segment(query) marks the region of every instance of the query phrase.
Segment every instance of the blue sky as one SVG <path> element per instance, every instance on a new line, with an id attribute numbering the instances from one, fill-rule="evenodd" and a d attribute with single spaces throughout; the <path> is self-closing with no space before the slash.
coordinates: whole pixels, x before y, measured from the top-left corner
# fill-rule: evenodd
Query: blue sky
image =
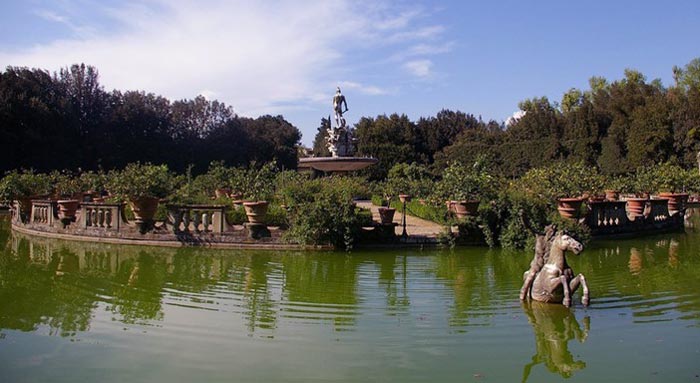
<path id="1" fill-rule="evenodd" d="M 613 80 L 621 78 L 626 67 L 639 70 L 650 79 L 660 78 L 665 85 L 672 84 L 672 67 L 685 65 L 700 54 L 700 1 L 440 1 L 360 1 L 356 0 L 214 1 L 156 0 L 144 1 L 98 1 L 94 0 L 2 1 L 0 16 L 0 66 L 26 66 L 55 70 L 80 61 L 98 68 L 105 89 L 144 90 L 175 99 L 192 98 L 200 94 L 223 101 L 241 115 L 282 114 L 302 131 L 305 145 L 312 141 L 321 117 L 331 114 L 331 97 L 339 84 L 348 100 L 347 122 L 354 123 L 361 117 L 403 112 L 414 120 L 448 107 L 502 122 L 517 111 L 520 100 L 544 95 L 557 102 L 570 87 L 586 89 L 588 78 L 595 75 Z"/>

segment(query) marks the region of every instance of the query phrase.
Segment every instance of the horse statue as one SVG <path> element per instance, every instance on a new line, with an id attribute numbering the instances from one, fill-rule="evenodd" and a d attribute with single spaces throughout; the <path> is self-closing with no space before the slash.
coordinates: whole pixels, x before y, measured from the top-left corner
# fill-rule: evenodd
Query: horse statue
<path id="1" fill-rule="evenodd" d="M 578 255 L 583 249 L 583 245 L 567 233 L 563 231 L 557 231 L 555 225 L 550 225 L 545 228 L 545 233 L 536 233 L 536 239 L 535 254 L 528 270 L 523 275 L 524 282 L 520 292 L 520 300 L 530 298 L 536 301 L 551 303 L 561 303 L 568 308 L 571 304 L 572 296 L 581 285 L 583 289 L 582 304 L 586 307 L 589 303 L 589 291 L 584 277 L 581 273 L 574 277 L 574 270 L 567 264 L 565 254 L 567 250 Z M 526 225 L 530 230 L 530 225 Z"/>

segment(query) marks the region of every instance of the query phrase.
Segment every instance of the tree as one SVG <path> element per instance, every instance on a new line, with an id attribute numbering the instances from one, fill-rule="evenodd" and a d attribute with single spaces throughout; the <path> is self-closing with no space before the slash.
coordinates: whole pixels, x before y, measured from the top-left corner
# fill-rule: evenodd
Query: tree
<path id="1" fill-rule="evenodd" d="M 673 67 L 673 75 L 676 82 L 676 86 L 685 90 L 694 89 L 700 89 L 700 58 L 695 58 L 688 63 L 684 68 L 680 68 L 676 66 Z"/>
<path id="2" fill-rule="evenodd" d="M 296 169 L 297 165 L 297 147 L 301 138 L 301 132 L 281 116 L 275 116 L 265 115 L 256 119 L 244 118 L 241 119 L 242 126 L 248 137 L 250 143 L 247 147 L 247 157 L 250 162 L 254 161 L 259 163 L 263 163 L 275 160 L 279 168 L 286 169 Z"/>
<path id="3" fill-rule="evenodd" d="M 468 130 L 478 129 L 485 124 L 470 114 L 468 115 L 462 112 L 443 109 L 435 117 L 423 118 L 419 119 L 416 125 L 418 133 L 421 138 L 420 142 L 416 149 L 426 157 L 428 163 L 434 162 L 434 154 L 440 152 L 446 147 L 452 144 L 459 135 Z"/>
<path id="4" fill-rule="evenodd" d="M 327 157 L 331 155 L 331 154 L 327 146 L 328 129 L 331 127 L 331 120 L 329 115 L 328 119 L 322 118 L 313 142 L 313 155 L 319 157 Z"/>
<path id="5" fill-rule="evenodd" d="M 530 168 L 545 165 L 554 160 L 562 159 L 566 153 L 562 140 L 564 123 L 561 113 L 544 97 L 522 101 L 519 106 L 525 113 L 523 117 L 519 119 L 508 127 L 505 138 L 502 144 L 501 153 L 505 174 L 512 176 L 517 176 L 522 174 Z"/>
<path id="6" fill-rule="evenodd" d="M 381 115 L 374 118 L 363 117 L 355 126 L 357 140 L 357 150 L 359 155 L 377 158 L 379 162 L 365 171 L 371 179 L 385 179 L 389 169 L 397 163 L 410 163 L 415 162 L 424 163 L 425 160 L 416 149 L 420 141 L 415 124 L 405 115 L 393 114 L 389 116 Z"/>

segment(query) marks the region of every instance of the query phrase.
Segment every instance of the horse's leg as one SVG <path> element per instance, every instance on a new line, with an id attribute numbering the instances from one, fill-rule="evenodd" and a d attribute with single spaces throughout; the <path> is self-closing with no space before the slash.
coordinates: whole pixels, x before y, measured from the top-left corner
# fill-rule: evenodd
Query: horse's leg
<path id="1" fill-rule="evenodd" d="M 562 285 L 564 293 L 564 298 L 562 304 L 567 307 L 571 307 L 571 294 L 569 288 L 569 284 L 567 279 L 566 276 L 562 275 L 559 278 L 559 279 Z"/>
<path id="2" fill-rule="evenodd" d="M 521 288 L 519 297 L 521 301 L 526 299 L 526 297 L 530 297 L 530 290 L 532 286 L 532 284 L 535 278 L 536 274 L 534 271 L 530 270 L 529 271 L 525 273 L 527 274 L 524 281 L 522 288 Z"/>
<path id="3" fill-rule="evenodd" d="M 589 292 L 588 287 L 583 274 L 579 274 L 571 280 L 570 285 L 571 294 L 573 295 L 580 285 L 581 285 L 583 289 L 582 300 L 582 304 L 586 307 L 589 303 Z"/>

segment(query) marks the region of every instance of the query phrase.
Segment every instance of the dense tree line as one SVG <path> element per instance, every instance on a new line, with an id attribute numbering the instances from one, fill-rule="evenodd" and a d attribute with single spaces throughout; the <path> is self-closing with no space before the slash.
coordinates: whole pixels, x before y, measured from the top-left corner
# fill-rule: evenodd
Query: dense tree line
<path id="1" fill-rule="evenodd" d="M 640 167 L 665 162 L 671 162 L 687 168 L 697 164 L 696 156 L 700 147 L 700 59 L 694 59 L 683 68 L 673 67 L 675 84 L 667 89 L 657 80 L 649 81 L 638 71 L 626 69 L 623 79 L 612 82 L 600 77 L 591 77 L 589 90 L 571 89 L 563 95 L 561 102 L 552 102 L 545 97 L 524 100 L 519 106 L 525 114 L 506 125 L 492 121 L 486 122 L 472 115 L 457 111 L 442 110 L 434 117 L 422 118 L 414 122 L 404 115 L 380 115 L 375 118 L 363 117 L 354 127 L 359 155 L 373 156 L 380 160 L 378 165 L 368 170 L 369 175 L 376 179 L 384 178 L 391 167 L 398 163 L 417 163 L 431 166 L 437 175 L 450 162 L 473 163 L 477 157 L 489 159 L 497 172 L 510 177 L 520 176 L 530 168 L 545 166 L 557 161 L 580 162 L 600 169 L 603 174 L 614 175 L 632 172 Z M 317 142 L 321 142 L 322 128 L 318 129 Z M 322 126 L 329 124 L 324 118 Z M 320 145 L 314 145 L 318 153 Z"/>
<path id="2" fill-rule="evenodd" d="M 230 166 L 275 160 L 280 168 L 296 168 L 296 149 L 301 136 L 300 131 L 281 116 L 264 116 L 254 119 L 237 116 L 231 107 L 217 101 L 210 101 L 201 96 L 188 100 L 171 101 L 161 96 L 140 91 L 105 91 L 100 84 L 97 69 L 83 65 L 74 65 L 52 74 L 45 70 L 11 67 L 0 73 L 0 141 L 3 145 L 0 155 L 0 170 L 20 168 L 33 168 L 42 171 L 54 169 L 105 169 L 120 168 L 131 162 L 142 161 L 167 164 L 173 170 L 182 172 L 191 164 L 197 172 L 205 171 L 210 161 L 219 160 Z"/>

